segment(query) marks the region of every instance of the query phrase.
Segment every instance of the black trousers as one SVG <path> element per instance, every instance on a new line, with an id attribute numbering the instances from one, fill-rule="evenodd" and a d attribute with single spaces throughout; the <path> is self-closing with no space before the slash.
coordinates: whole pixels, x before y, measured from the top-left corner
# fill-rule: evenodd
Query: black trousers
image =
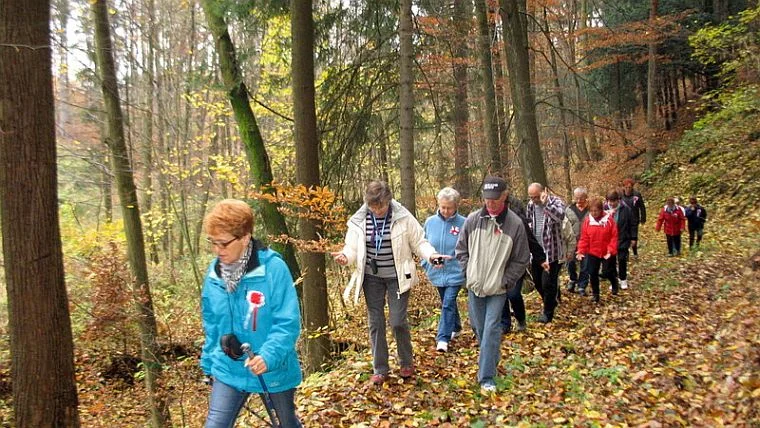
<path id="1" fill-rule="evenodd" d="M 558 261 L 550 262 L 550 268 L 548 272 L 544 271 L 540 264 L 532 263 L 532 273 L 536 289 L 539 293 L 542 299 L 544 307 L 544 313 L 551 321 L 558 303 L 558 294 L 559 292 L 558 281 L 560 266 Z"/>
<path id="2" fill-rule="evenodd" d="M 612 256 L 606 260 L 589 254 L 585 257 L 588 259 L 588 271 L 593 294 L 596 297 L 600 296 L 600 267 L 602 271 L 601 276 L 602 276 L 609 280 L 612 286 L 613 294 L 617 294 L 618 290 L 618 285 L 616 267 L 616 256 Z"/>
<path id="3" fill-rule="evenodd" d="M 700 245 L 703 237 L 703 228 L 689 228 L 689 248 L 693 247 L 695 240 L 695 234 L 696 236 L 696 241 L 697 245 Z"/>
<path id="4" fill-rule="evenodd" d="M 629 249 L 618 249 L 617 259 L 618 269 L 617 275 L 620 280 L 627 280 L 627 268 L 629 256 Z"/>

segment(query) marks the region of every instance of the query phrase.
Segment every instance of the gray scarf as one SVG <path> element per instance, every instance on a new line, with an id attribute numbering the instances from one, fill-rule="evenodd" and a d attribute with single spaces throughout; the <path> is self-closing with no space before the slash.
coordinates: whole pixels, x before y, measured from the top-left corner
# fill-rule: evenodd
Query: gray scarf
<path id="1" fill-rule="evenodd" d="M 241 257 L 235 262 L 228 264 L 220 262 L 222 278 L 226 284 L 226 289 L 229 293 L 233 293 L 236 289 L 244 273 L 253 250 L 253 239 L 250 239 L 248 244 Z"/>

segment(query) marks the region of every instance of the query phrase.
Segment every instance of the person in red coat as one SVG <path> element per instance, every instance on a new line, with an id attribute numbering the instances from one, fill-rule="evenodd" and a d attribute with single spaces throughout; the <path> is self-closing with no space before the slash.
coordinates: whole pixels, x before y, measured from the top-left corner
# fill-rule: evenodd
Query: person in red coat
<path id="1" fill-rule="evenodd" d="M 586 257 L 587 269 L 589 274 L 595 304 L 600 302 L 600 286 L 599 271 L 602 266 L 603 276 L 610 280 L 612 287 L 612 294 L 616 295 L 618 291 L 618 284 L 616 272 L 616 257 L 618 249 L 618 233 L 617 226 L 612 216 L 604 213 L 602 200 L 595 198 L 589 202 L 589 213 L 584 220 L 581 229 L 581 236 L 577 248 L 577 258 L 580 262 Z"/>
<path id="2" fill-rule="evenodd" d="M 682 210 L 676 205 L 674 197 L 670 197 L 666 200 L 666 204 L 662 209 L 659 214 L 656 224 L 656 231 L 663 229 L 666 236 L 669 257 L 675 256 L 679 256 L 681 252 L 681 233 L 685 230 L 686 224 L 686 219 Z"/>

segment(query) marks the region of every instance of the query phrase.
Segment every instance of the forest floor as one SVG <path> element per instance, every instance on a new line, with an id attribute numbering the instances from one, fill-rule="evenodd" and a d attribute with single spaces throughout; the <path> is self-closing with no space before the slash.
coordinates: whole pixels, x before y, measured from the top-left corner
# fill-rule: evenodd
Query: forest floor
<path id="1" fill-rule="evenodd" d="M 367 384 L 372 362 L 368 351 L 351 354 L 339 369 L 308 380 L 299 391 L 299 411 L 308 426 L 545 426 L 558 425 L 587 426 L 760 425 L 760 307 L 759 273 L 746 266 L 748 239 L 757 236 L 757 230 L 737 231 L 710 225 L 702 248 L 675 258 L 666 257 L 664 237 L 647 222 L 639 258 L 631 263 L 630 288 L 613 297 L 608 290 L 608 283 L 603 283 L 602 303 L 597 306 L 588 298 L 565 292 L 554 322 L 546 325 L 533 322 L 541 306 L 535 292 L 527 296 L 529 327 L 527 332 L 504 335 L 497 393 L 487 396 L 481 395 L 476 379 L 478 348 L 468 326 L 446 354 L 435 352 L 435 318 L 417 318 L 413 335 L 418 375 L 415 381 L 406 382 L 394 375 L 381 389 Z M 412 314 L 429 313 L 418 306 L 435 307 L 435 298 L 418 300 Z M 466 313 L 466 299 L 460 294 L 460 310 Z"/>
<path id="2" fill-rule="evenodd" d="M 439 297 L 426 281 L 414 288 L 409 310 L 417 373 L 415 380 L 405 382 L 394 373 L 380 389 L 370 385 L 371 363 L 364 305 L 342 306 L 339 298 L 346 269 L 331 271 L 333 338 L 351 344 L 329 370 L 306 378 L 297 393 L 298 412 L 307 427 L 342 426 L 368 427 L 425 426 L 455 427 L 514 426 L 760 426 L 760 227 L 760 100 L 751 98 L 759 106 L 719 120 L 689 134 L 659 159 L 659 171 L 650 172 L 646 193 L 650 219 L 640 230 L 640 256 L 630 262 L 629 289 L 611 297 L 606 281 L 602 283 L 602 303 L 596 306 L 589 298 L 564 292 L 554 322 L 544 326 L 535 321 L 542 305 L 536 291 L 527 295 L 528 331 L 504 335 L 496 394 L 482 395 L 476 380 L 478 349 L 467 321 L 465 292 L 459 297 L 465 332 L 453 342 L 448 353 L 435 352 Z M 107 360 L 115 361 L 99 344 L 79 338 L 74 345 L 81 425 L 85 427 L 143 427 L 147 418 L 147 402 L 135 358 L 122 361 L 125 369 L 106 374 Z M 164 380 L 174 426 L 198 427 L 204 424 L 209 388 L 202 383 L 198 362 L 200 330 L 196 295 L 191 287 L 184 287 L 185 295 L 167 295 L 161 335 L 176 346 L 167 350 Z M 686 236 L 682 257 L 666 257 L 664 235 L 655 232 L 653 223 L 664 195 L 697 193 L 710 213 L 702 248 L 690 251 Z M 11 401 L 8 347 L 0 349 L 0 427 L 10 427 Z M 258 416 L 265 416 L 258 399 L 251 399 L 237 426 L 266 426 Z M 126 382 L 113 378 L 126 373 Z M 602 183 L 617 181 L 607 176 Z"/>
<path id="3" fill-rule="evenodd" d="M 465 320 L 464 335 L 456 338 L 447 354 L 435 352 L 438 296 L 429 284 L 420 284 L 410 306 L 417 375 L 414 381 L 404 381 L 395 374 L 380 388 L 370 385 L 371 363 L 363 307 L 359 307 L 336 330 L 360 345 L 345 352 L 333 370 L 306 378 L 297 395 L 298 411 L 306 426 L 394 427 L 399 426 L 605 426 L 759 426 L 760 414 L 760 272 L 748 266 L 749 251 L 758 235 L 758 224 L 748 223 L 737 228 L 720 221 L 709 222 L 701 249 L 689 252 L 687 243 L 682 257 L 666 258 L 664 238 L 649 222 L 643 227 L 641 253 L 631 262 L 630 288 L 613 297 L 603 281 L 601 305 L 596 305 L 588 298 L 565 292 L 554 322 L 544 325 L 534 322 L 541 306 L 536 291 L 527 295 L 528 331 L 504 335 L 496 394 L 483 396 L 476 381 L 478 349 L 466 319 L 466 297 L 460 293 L 459 306 Z M 140 426 L 146 421 L 145 399 L 140 382 L 132 386 L 98 382 L 91 356 L 78 354 L 81 426 Z M 169 362 L 168 374 L 174 426 L 202 426 L 207 407 L 207 388 L 201 383 L 195 354 Z M 249 400 L 252 412 L 244 409 L 238 426 L 265 426 L 258 416 L 265 416 L 258 399 Z"/>

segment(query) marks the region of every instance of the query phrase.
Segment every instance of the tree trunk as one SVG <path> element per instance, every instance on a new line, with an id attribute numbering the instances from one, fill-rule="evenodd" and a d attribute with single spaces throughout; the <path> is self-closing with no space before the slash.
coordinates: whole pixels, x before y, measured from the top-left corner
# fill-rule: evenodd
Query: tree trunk
<path id="1" fill-rule="evenodd" d="M 220 3 L 216 0 L 203 0 L 202 3 L 210 29 L 215 39 L 215 44 L 224 85 L 237 122 L 241 139 L 243 141 L 253 183 L 264 191 L 270 193 L 275 193 L 271 186 L 273 176 L 269 159 L 256 119 L 250 106 L 249 95 L 238 62 L 235 49 L 220 9 Z M 266 228 L 267 233 L 272 236 L 289 235 L 285 219 L 278 209 L 278 204 L 259 199 L 257 206 Z M 281 253 L 289 268 L 293 277 L 297 278 L 301 276 L 300 271 L 293 247 L 289 244 L 281 245 L 272 243 L 272 247 Z M 300 300 L 302 294 L 302 289 L 299 284 L 297 288 Z"/>
<path id="2" fill-rule="evenodd" d="M 544 8 L 544 21 L 545 25 L 544 32 L 550 52 L 550 66 L 552 73 L 555 94 L 556 95 L 562 130 L 563 141 L 562 145 L 563 161 L 563 176 L 565 180 L 565 186 L 567 190 L 567 200 L 572 200 L 572 194 L 571 173 L 570 169 L 571 161 L 571 146 L 570 137 L 568 134 L 568 125 L 566 117 L 564 98 L 559 76 L 556 55 L 556 49 L 553 43 L 550 33 L 549 20 L 548 22 L 546 8 Z"/>
<path id="3" fill-rule="evenodd" d="M 400 154 L 401 202 L 413 215 L 416 215 L 414 153 L 414 74 L 413 70 L 414 58 L 414 49 L 412 41 L 413 26 L 412 15 L 412 0 L 400 0 L 399 36 L 400 40 L 399 103 L 399 110 L 400 132 L 399 136 Z"/>
<path id="4" fill-rule="evenodd" d="M 106 0 L 97 0 L 91 3 L 95 32 L 96 54 L 108 124 L 108 136 L 107 140 L 112 156 L 112 169 L 115 176 L 122 210 L 130 269 L 134 279 L 134 293 L 139 316 L 140 339 L 145 375 L 145 383 L 148 391 L 151 425 L 157 427 L 167 426 L 169 420 L 168 409 L 158 386 L 162 369 L 162 363 L 157 344 L 157 331 L 147 270 L 142 226 L 134 179 L 127 152 L 124 136 L 123 118 L 119 98 L 118 89 L 108 17 L 108 8 Z"/>
<path id="5" fill-rule="evenodd" d="M 319 143 L 317 134 L 315 100 L 313 47 L 314 41 L 314 26 L 312 14 L 312 3 L 299 0 L 291 0 L 292 66 L 295 135 L 296 151 L 296 180 L 308 188 L 320 187 Z M 303 323 L 306 328 L 307 370 L 311 372 L 320 370 L 329 358 L 329 338 L 326 333 L 329 323 L 327 285 L 324 253 L 304 251 L 301 258 L 305 268 L 303 287 Z M 319 239 L 318 232 L 320 225 L 318 221 L 307 218 L 299 218 L 299 235 L 302 240 L 314 241 Z"/>
<path id="6" fill-rule="evenodd" d="M 159 96 L 155 90 L 154 79 L 155 46 L 156 42 L 155 29 L 155 9 L 154 0 L 147 0 L 147 32 L 142 32 L 147 38 L 144 78 L 145 84 L 145 110 L 143 122 L 143 134 L 141 142 L 141 151 L 143 163 L 142 178 L 142 205 L 145 213 L 150 213 L 152 209 L 153 182 L 152 178 L 153 164 L 153 137 L 154 97 Z M 156 265 L 159 261 L 158 252 L 155 237 L 155 231 L 151 230 L 147 237 L 151 261 Z"/>
<path id="7" fill-rule="evenodd" d="M 648 61 L 647 90 L 647 114 L 646 114 L 648 133 L 646 159 L 646 169 L 650 168 L 654 162 L 657 152 L 657 146 L 656 131 L 657 127 L 656 120 L 656 105 L 655 105 L 657 93 L 656 82 L 656 41 L 652 40 L 648 46 L 648 52 L 649 56 Z M 654 28 L 657 15 L 658 0 L 651 0 L 651 5 L 649 21 L 649 25 Z"/>
<path id="8" fill-rule="evenodd" d="M 487 144 L 489 148 L 491 161 L 489 167 L 489 173 L 494 174 L 500 174 L 502 169 L 501 154 L 499 141 L 498 126 L 498 117 L 496 107 L 496 98 L 494 84 L 494 75 L 492 66 L 491 43 L 491 37 L 489 29 L 488 12 L 486 5 L 486 0 L 475 0 L 477 19 L 478 19 L 479 41 L 478 55 L 480 60 L 482 84 L 485 101 L 485 110 L 484 125 Z"/>
<path id="9" fill-rule="evenodd" d="M 528 183 L 536 182 L 547 185 L 547 178 L 539 142 L 534 95 L 531 85 L 529 63 L 526 18 L 519 13 L 521 6 L 524 11 L 524 0 L 505 0 L 500 10 L 505 38 L 505 52 L 509 74 L 509 79 L 515 111 L 518 141 L 518 152 L 520 156 L 524 180 Z"/>
<path id="10" fill-rule="evenodd" d="M 581 85 L 579 75 L 574 77 L 577 92 L 578 104 L 578 114 L 580 118 L 585 124 L 586 131 L 583 143 L 578 145 L 579 156 L 585 161 L 601 159 L 600 147 L 596 138 L 592 111 L 588 101 L 587 89 L 586 85 Z M 579 37 L 580 53 L 579 65 L 582 67 L 587 64 L 587 35 L 584 33 L 588 25 L 589 15 L 588 0 L 581 0 L 580 4 L 579 29 L 581 36 Z"/>
<path id="11" fill-rule="evenodd" d="M 467 60 L 468 54 L 467 39 L 472 12 L 467 5 L 467 0 L 454 0 L 454 12 L 452 18 L 452 22 L 456 34 L 454 44 L 453 73 L 455 85 L 453 107 L 454 143 L 455 186 L 463 198 L 471 198 L 471 189 L 469 168 L 469 128 Z"/>
<path id="12" fill-rule="evenodd" d="M 492 50 L 492 59 L 495 81 L 495 88 L 497 103 L 497 109 L 499 133 L 499 139 L 500 161 L 502 166 L 501 171 L 493 171 L 499 173 L 509 182 L 509 173 L 511 160 L 510 153 L 510 148 L 511 106 L 510 97 L 505 88 L 505 79 L 503 69 L 503 65 L 499 49 Z M 489 22 L 490 32 L 498 36 L 499 32 L 496 27 L 496 23 L 494 19 L 493 23 Z M 493 7 L 495 4 L 489 1 L 488 3 L 489 15 L 495 13 Z"/>
<path id="13" fill-rule="evenodd" d="M 50 1 L 3 0 L 0 4 L 0 103 L 0 216 L 2 220 L 2 240 L 9 321 L 14 422 L 17 427 L 78 427 L 77 392 L 74 373 L 73 343 L 65 281 L 58 212 L 55 123 L 50 31 Z"/>

